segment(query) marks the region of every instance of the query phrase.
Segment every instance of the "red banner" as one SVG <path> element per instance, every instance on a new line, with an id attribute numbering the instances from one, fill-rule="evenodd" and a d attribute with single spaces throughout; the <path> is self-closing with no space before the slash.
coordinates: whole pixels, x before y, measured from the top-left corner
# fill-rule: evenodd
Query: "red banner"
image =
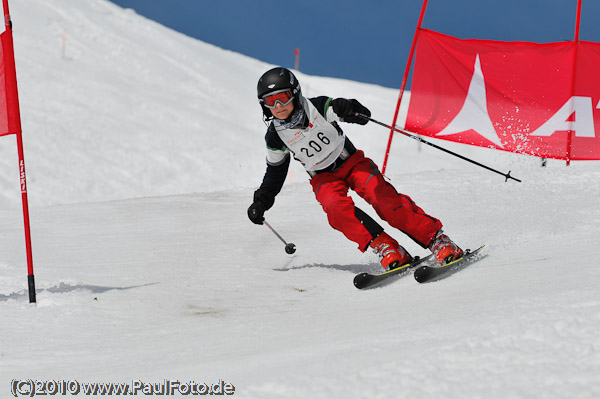
<path id="1" fill-rule="evenodd" d="M 15 68 L 12 29 L 7 29 L 7 26 L 0 24 L 0 100 L 0 136 L 8 134 L 15 134 L 21 131 L 20 120 L 20 116 Z M 8 25 L 8 5 L 6 0 L 2 1 L 2 10 L 5 16 L 5 21 Z"/>
<path id="2" fill-rule="evenodd" d="M 527 42 L 505 42 L 485 40 L 462 40 L 425 29 L 420 32 L 416 55 L 406 129 L 427 136 L 474 145 L 549 158 L 577 160 L 600 160 L 600 86 L 600 44 L 592 42 L 562 42 L 543 44 Z"/>
<path id="3" fill-rule="evenodd" d="M 10 133 L 15 133 L 10 131 L 9 126 L 9 121 L 10 121 L 7 97 L 8 92 L 7 87 L 6 71 L 5 64 L 3 56 L 0 60 L 1 61 L 0 66 L 0 135 L 4 135 Z M 0 35 L 0 54 L 4 55 L 4 43 L 6 35 L 6 31 Z"/>

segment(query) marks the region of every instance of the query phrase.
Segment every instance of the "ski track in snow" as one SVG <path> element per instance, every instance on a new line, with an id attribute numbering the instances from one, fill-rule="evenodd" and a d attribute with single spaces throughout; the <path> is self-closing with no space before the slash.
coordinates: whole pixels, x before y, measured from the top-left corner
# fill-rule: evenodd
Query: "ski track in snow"
<path id="1" fill-rule="evenodd" d="M 0 354 L 0 391 L 8 398 L 12 378 L 67 379 L 83 382 L 160 382 L 167 378 L 212 383 L 222 379 L 234 385 L 236 398 L 600 398 L 600 270 L 595 258 L 599 220 L 600 172 L 595 162 L 573 164 L 551 161 L 545 169 L 534 158 L 441 142 L 444 146 L 521 178 L 524 183 L 504 182 L 503 178 L 401 137 L 395 138 L 387 174 L 396 188 L 444 223 L 446 231 L 462 246 L 473 248 L 486 243 L 486 257 L 444 280 L 420 285 L 409 275 L 382 288 L 359 292 L 351 283 L 356 272 L 378 270 L 376 256 L 360 252 L 339 233 L 330 228 L 302 170 L 296 164 L 267 219 L 288 242 L 295 242 L 298 251 L 291 257 L 270 230 L 247 221 L 246 210 L 264 172 L 263 127 L 254 97 L 255 81 L 269 65 L 190 39 L 103 0 L 12 0 L 11 11 L 16 30 L 15 39 L 29 187 L 38 305 L 29 307 L 17 166 L 13 139 L 0 139 L 0 219 L 0 310 L 2 318 Z M 305 94 L 354 97 L 370 107 L 378 120 L 392 116 L 398 90 L 299 74 Z M 345 132 L 378 163 L 382 157 L 388 132 L 371 124 L 364 127 L 344 125 Z M 423 249 L 383 224 L 414 255 L 426 255 Z M 67 31 L 66 59 L 60 59 L 60 36 Z M 376 218 L 374 211 L 354 195 L 357 205 Z"/>

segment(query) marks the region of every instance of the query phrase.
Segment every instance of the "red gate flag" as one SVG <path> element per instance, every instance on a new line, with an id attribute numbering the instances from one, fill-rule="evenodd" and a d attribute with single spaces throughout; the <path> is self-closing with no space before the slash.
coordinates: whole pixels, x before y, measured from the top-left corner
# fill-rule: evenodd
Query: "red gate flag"
<path id="1" fill-rule="evenodd" d="M 2 33 L 0 35 L 0 49 L 2 56 L 2 61 L 0 65 L 0 135 L 15 134 L 21 130 L 17 89 L 16 77 L 14 65 L 14 54 L 13 47 L 12 30 L 4 26 L 0 25 Z M 8 13 L 8 8 L 7 1 L 3 1 L 3 6 L 5 17 Z"/>
<path id="2" fill-rule="evenodd" d="M 597 74 L 600 69 L 600 43 L 580 41 L 540 44 L 528 42 L 508 42 L 470 39 L 464 40 L 423 29 L 420 33 L 416 54 L 406 129 L 427 136 L 474 145 L 548 158 L 575 160 L 600 160 L 600 79 Z"/>
<path id="3" fill-rule="evenodd" d="M 11 134 L 15 134 L 19 159 L 20 182 L 24 222 L 28 277 L 29 303 L 36 303 L 35 281 L 34 277 L 29 213 L 23 144 L 21 126 L 17 84 L 12 32 L 12 25 L 8 5 L 8 0 L 2 0 L 2 4 L 5 26 L 0 29 L 0 52 L 1 56 L 0 63 L 0 136 Z"/>

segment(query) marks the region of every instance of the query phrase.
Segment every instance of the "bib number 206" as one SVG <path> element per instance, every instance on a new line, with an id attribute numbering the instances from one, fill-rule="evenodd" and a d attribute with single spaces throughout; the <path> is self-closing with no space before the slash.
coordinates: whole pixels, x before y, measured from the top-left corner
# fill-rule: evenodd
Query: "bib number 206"
<path id="1" fill-rule="evenodd" d="M 309 149 L 305 147 L 301 148 L 301 152 L 305 153 L 307 157 L 313 157 L 317 153 L 321 152 L 323 148 L 319 142 L 314 140 L 310 140 L 308 144 Z M 322 144 L 327 145 L 331 143 L 330 139 L 325 136 L 324 133 L 320 132 L 317 135 L 317 137 Z"/>

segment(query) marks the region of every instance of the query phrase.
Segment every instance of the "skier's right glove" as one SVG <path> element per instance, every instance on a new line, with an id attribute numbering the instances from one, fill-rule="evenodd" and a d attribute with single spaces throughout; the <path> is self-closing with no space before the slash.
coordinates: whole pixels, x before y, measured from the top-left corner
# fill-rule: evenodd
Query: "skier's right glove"
<path id="1" fill-rule="evenodd" d="M 248 209 L 248 216 L 251 221 L 256 224 L 263 224 L 264 220 L 264 213 L 273 206 L 275 197 L 272 194 L 265 190 L 257 189 L 254 194 L 254 201 Z"/>
<path id="2" fill-rule="evenodd" d="M 266 210 L 263 205 L 259 202 L 254 202 L 248 209 L 248 216 L 251 221 L 255 224 L 261 225 L 264 221 L 264 214 Z"/>

